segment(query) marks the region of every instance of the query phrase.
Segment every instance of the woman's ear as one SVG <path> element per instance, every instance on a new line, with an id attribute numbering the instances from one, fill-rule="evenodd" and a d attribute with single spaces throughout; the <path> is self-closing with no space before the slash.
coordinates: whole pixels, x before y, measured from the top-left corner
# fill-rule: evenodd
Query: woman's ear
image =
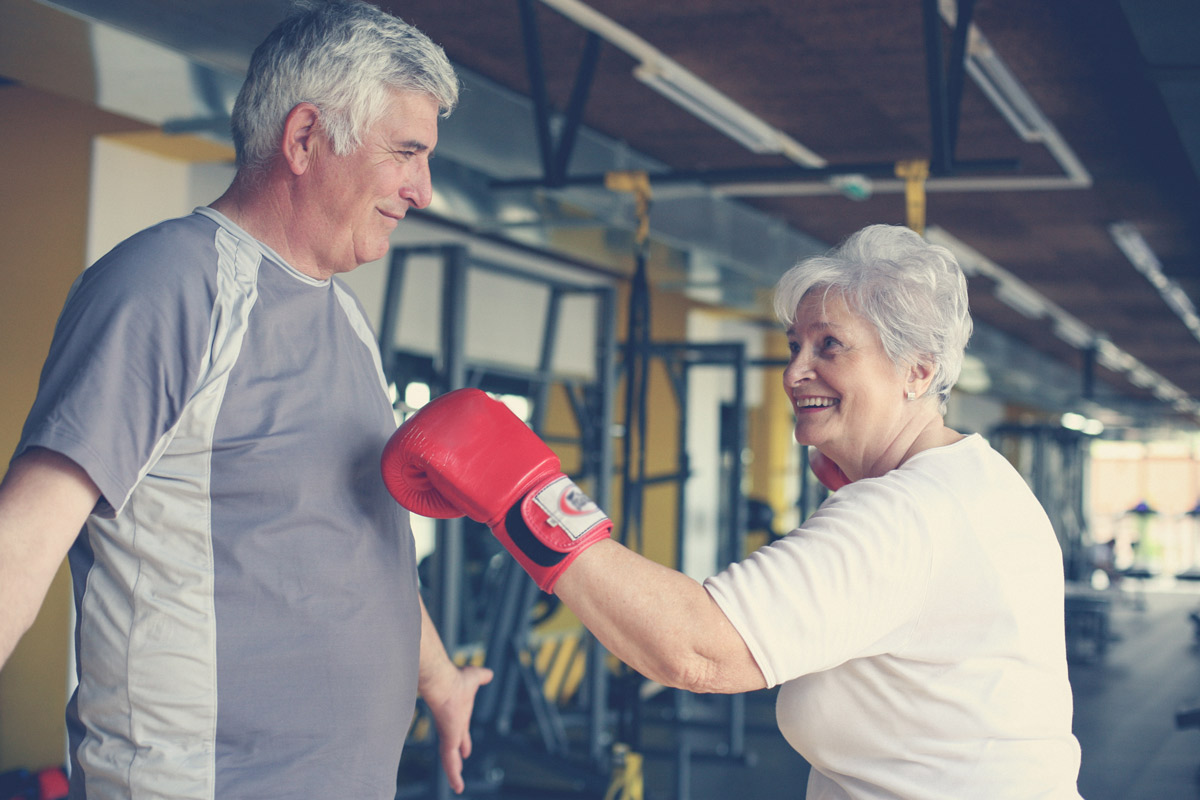
<path id="1" fill-rule="evenodd" d="M 915 362 L 908 367 L 905 390 L 912 393 L 917 397 L 924 396 L 932 382 L 935 369 L 932 364 L 925 362 Z"/>

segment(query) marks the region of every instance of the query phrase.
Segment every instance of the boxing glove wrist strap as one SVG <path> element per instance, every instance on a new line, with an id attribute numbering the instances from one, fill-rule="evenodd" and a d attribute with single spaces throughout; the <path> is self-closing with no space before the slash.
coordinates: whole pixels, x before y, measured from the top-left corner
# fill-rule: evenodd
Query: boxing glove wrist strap
<path id="1" fill-rule="evenodd" d="M 529 493 L 509 510 L 502 525 L 492 529 L 498 538 L 517 559 L 543 591 L 551 592 L 558 577 L 581 552 L 596 542 L 610 536 L 611 522 L 604 512 L 566 476 L 560 476 L 549 483 Z"/>

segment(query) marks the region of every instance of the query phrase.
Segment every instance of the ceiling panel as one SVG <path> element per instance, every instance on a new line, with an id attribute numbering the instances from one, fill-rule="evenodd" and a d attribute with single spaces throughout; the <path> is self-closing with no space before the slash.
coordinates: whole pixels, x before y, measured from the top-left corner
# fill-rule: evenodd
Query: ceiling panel
<path id="1" fill-rule="evenodd" d="M 977 0 L 972 22 L 1091 178 L 1086 188 L 1064 188 L 1064 162 L 1042 141 L 1024 141 L 973 80 L 964 82 L 956 150 L 959 160 L 1004 160 L 1005 169 L 959 169 L 954 178 L 999 178 L 1000 182 L 946 190 L 929 183 L 927 220 L 1193 397 L 1200 398 L 1200 343 L 1115 245 L 1107 226 L 1123 220 L 1136 226 L 1170 278 L 1195 300 L 1200 283 L 1200 157 L 1200 4 L 1187 0 Z M 921 1 L 911 0 L 688 0 L 669 4 L 630 0 L 592 0 L 588 6 L 677 62 L 822 158 L 831 166 L 874 164 L 886 171 L 899 159 L 929 158 L 934 149 Z M 775 169 L 782 186 L 782 168 L 796 166 L 781 156 L 754 154 L 633 78 L 638 60 L 609 42 L 603 46 L 583 118 L 587 127 L 668 170 Z M 147 36 L 226 69 L 243 69 L 252 46 L 282 13 L 283 1 L 65 0 L 59 4 Z M 429 33 L 457 64 L 518 96 L 531 94 L 518 0 L 385 0 L 381 4 Z M 829 188 L 824 175 L 801 181 L 791 175 L 791 190 L 768 198 L 758 192 L 721 197 L 829 246 L 868 223 L 906 221 L 904 198 L 895 182 L 877 177 L 873 195 L 853 200 Z M 559 111 L 567 107 L 587 33 L 547 2 L 532 3 L 550 104 Z M 1052 319 L 1030 320 L 982 290 L 972 300 L 978 319 L 1077 371 L 1084 361 L 1080 352 L 1055 336 Z M 1148 396 L 1124 374 L 1101 369 L 1096 375 L 1108 387 L 1134 398 Z M 663 198 L 655 206 L 662 218 L 692 207 Z M 939 41 L 945 66 L 954 32 L 941 24 Z M 760 267 L 769 276 L 789 266 L 784 258 Z M 478 146 L 484 154 L 491 131 L 479 130 Z M 1061 188 L 1028 188 L 1045 178 Z"/>

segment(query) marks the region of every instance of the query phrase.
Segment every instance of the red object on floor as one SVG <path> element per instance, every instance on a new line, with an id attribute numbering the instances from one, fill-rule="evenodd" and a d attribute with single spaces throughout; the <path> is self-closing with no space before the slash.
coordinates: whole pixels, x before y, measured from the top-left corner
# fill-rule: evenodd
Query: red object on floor
<path id="1" fill-rule="evenodd" d="M 65 770 L 58 767 L 41 769 L 37 774 L 37 780 L 39 792 L 38 800 L 62 800 L 68 796 L 69 790 L 69 784 Z"/>

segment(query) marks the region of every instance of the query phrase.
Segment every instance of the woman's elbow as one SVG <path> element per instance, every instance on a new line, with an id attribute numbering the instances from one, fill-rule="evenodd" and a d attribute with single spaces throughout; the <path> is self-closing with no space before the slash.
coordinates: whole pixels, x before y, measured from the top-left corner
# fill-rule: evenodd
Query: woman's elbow
<path id="1" fill-rule="evenodd" d="M 755 664 L 751 661 L 746 664 L 719 661 L 699 653 L 678 656 L 663 666 L 663 676 L 655 679 L 667 686 L 701 694 L 731 694 L 765 688 L 765 680 Z"/>

